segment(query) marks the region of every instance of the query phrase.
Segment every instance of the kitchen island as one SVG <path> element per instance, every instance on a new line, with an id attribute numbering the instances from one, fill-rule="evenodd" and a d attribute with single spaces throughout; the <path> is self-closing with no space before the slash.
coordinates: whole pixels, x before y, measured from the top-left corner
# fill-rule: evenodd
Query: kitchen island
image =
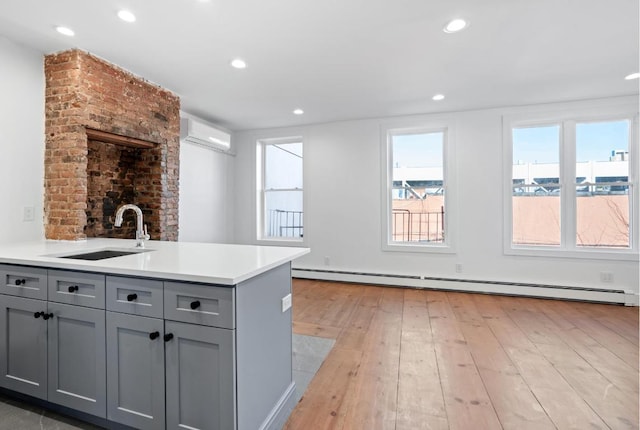
<path id="1" fill-rule="evenodd" d="M 108 428 L 253 430 L 281 428 L 294 406 L 291 353 L 291 260 L 310 252 L 306 248 L 274 247 L 149 241 L 144 249 L 136 248 L 133 240 L 109 239 L 90 239 L 82 242 L 41 241 L 0 246 L 0 387 L 7 393 Z"/>

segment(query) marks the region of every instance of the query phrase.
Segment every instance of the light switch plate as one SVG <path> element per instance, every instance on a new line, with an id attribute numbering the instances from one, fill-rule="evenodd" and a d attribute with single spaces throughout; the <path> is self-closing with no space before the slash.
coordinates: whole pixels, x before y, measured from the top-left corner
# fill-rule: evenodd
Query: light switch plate
<path id="1" fill-rule="evenodd" d="M 288 294 L 288 295 L 282 298 L 282 311 L 283 313 L 290 309 L 292 305 L 292 298 L 291 294 Z"/>

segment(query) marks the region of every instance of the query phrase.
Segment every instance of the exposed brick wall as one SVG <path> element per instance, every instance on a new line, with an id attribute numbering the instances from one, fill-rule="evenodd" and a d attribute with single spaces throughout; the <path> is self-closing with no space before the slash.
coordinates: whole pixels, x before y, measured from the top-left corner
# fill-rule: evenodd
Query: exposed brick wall
<path id="1" fill-rule="evenodd" d="M 48 239 L 79 240 L 88 237 L 133 237 L 129 228 L 113 230 L 113 212 L 119 204 L 134 203 L 142 208 L 152 239 L 178 240 L 179 114 L 180 103 L 177 96 L 103 60 L 76 49 L 45 56 L 46 97 L 45 106 L 46 151 L 45 156 L 45 234 Z M 156 143 L 153 149 L 129 149 L 101 142 L 87 142 L 85 127 Z M 124 218 L 128 226 L 132 218 Z"/>

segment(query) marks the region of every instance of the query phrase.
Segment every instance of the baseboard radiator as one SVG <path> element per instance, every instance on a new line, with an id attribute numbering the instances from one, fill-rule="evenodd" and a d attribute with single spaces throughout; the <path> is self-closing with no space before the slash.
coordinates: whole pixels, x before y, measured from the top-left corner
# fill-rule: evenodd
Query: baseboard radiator
<path id="1" fill-rule="evenodd" d="M 303 268 L 292 268 L 292 274 L 294 278 L 345 282 L 389 286 L 432 289 L 507 295 L 585 301 L 618 304 L 630 306 L 638 306 L 638 294 L 629 291 L 619 290 L 538 284 L 460 279 L 394 274 L 386 274 Z"/>

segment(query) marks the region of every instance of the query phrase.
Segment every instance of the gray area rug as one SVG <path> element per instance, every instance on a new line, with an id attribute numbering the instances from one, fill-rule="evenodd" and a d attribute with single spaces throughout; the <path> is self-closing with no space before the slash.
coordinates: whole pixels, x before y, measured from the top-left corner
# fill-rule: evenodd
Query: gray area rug
<path id="1" fill-rule="evenodd" d="M 335 339 L 329 339 L 317 337 L 293 334 L 293 360 L 292 364 L 293 370 L 293 378 L 296 383 L 296 403 L 300 400 L 311 381 L 335 343 Z"/>
<path id="2" fill-rule="evenodd" d="M 99 430 L 99 427 L 70 418 L 0 395 L 0 430 Z M 296 383 L 296 403 L 300 400 L 308 385 L 335 343 L 334 339 L 327 339 L 316 337 L 293 334 L 293 378 Z"/>

